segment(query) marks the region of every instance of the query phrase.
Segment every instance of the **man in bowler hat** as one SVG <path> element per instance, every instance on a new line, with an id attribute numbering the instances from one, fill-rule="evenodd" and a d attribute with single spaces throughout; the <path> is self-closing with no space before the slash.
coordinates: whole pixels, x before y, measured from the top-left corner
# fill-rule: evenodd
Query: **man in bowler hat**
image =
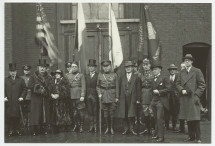
<path id="1" fill-rule="evenodd" d="M 16 63 L 10 63 L 9 66 L 9 76 L 5 78 L 5 97 L 4 99 L 6 104 L 5 108 L 6 114 L 5 116 L 7 117 L 9 131 L 8 136 L 11 136 L 15 134 L 20 135 L 21 135 L 19 127 L 20 125 L 20 104 L 24 99 L 26 95 L 26 89 L 25 91 L 26 86 L 24 80 L 17 75 Z"/>
<path id="2" fill-rule="evenodd" d="M 205 83 L 204 77 L 200 69 L 197 68 L 193 66 L 192 65 L 195 60 L 192 56 L 191 54 L 186 54 L 183 58 L 186 68 L 182 70 L 179 74 L 176 84 L 178 91 L 180 94 L 180 104 L 179 119 L 183 119 L 187 121 L 189 137 L 183 141 L 190 142 L 196 140 L 197 143 L 201 143 L 200 122 L 201 117 L 200 116 L 200 110 L 201 106 L 200 102 L 200 98 L 204 91 L 206 86 Z"/>
<path id="3" fill-rule="evenodd" d="M 152 98 L 151 105 L 153 112 L 155 120 L 155 134 L 152 138 L 152 139 L 156 139 L 156 142 L 163 142 L 164 140 L 164 107 L 167 111 L 169 109 L 168 94 L 170 87 L 170 85 L 166 78 L 161 75 L 162 66 L 158 63 L 154 63 L 151 68 L 152 68 L 153 72 L 154 78 L 152 81 Z"/>

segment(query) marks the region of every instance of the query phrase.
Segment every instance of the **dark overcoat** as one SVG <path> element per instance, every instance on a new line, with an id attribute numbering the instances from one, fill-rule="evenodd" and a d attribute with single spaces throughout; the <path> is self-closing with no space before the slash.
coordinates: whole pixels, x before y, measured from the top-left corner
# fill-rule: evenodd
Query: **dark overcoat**
<path id="1" fill-rule="evenodd" d="M 116 112 L 117 112 L 117 117 L 121 118 L 125 118 L 125 106 L 126 98 L 125 94 L 126 90 L 126 85 L 128 85 L 128 90 L 129 96 L 127 96 L 128 104 L 128 117 L 135 117 L 136 115 L 137 101 L 140 101 L 141 93 L 140 84 L 140 80 L 137 74 L 132 73 L 129 83 L 126 76 L 126 74 L 123 74 L 119 79 L 119 88 L 120 86 L 119 95 L 120 95 L 119 100 L 119 106 Z"/>
<path id="2" fill-rule="evenodd" d="M 7 118 L 14 117 L 20 117 L 20 104 L 18 100 L 21 97 L 25 98 L 26 94 L 26 89 L 25 91 L 26 86 L 24 80 L 18 76 L 17 75 L 14 81 L 11 77 L 11 76 L 5 78 L 5 97 L 9 98 L 5 105 L 6 115 Z"/>
<path id="3" fill-rule="evenodd" d="M 200 99 L 199 99 L 203 93 L 205 89 L 205 83 L 203 75 L 200 69 L 193 67 L 192 66 L 188 74 L 186 69 L 183 69 L 179 74 L 177 82 L 176 81 L 177 88 L 180 94 L 180 104 L 179 119 L 184 119 L 188 121 L 196 120 L 200 120 Z M 181 94 L 183 89 L 187 90 L 188 94 L 187 95 L 183 95 Z"/>
<path id="4" fill-rule="evenodd" d="M 52 78 L 46 71 L 43 76 L 37 71 L 30 77 L 29 82 L 29 87 L 31 90 L 31 106 L 30 121 L 30 125 L 38 125 L 42 123 L 49 123 L 50 115 L 49 116 L 50 92 L 50 85 Z M 44 92 L 42 92 L 42 88 L 44 88 Z"/>

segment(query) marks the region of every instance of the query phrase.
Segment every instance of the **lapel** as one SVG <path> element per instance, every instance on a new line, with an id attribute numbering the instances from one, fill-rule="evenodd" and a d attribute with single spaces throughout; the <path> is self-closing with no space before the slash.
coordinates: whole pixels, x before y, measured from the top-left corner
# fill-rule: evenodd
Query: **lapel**
<path id="1" fill-rule="evenodd" d="M 161 75 L 159 75 L 155 83 L 156 84 L 156 88 L 162 81 L 162 79 Z"/>
<path id="2" fill-rule="evenodd" d="M 184 84 L 190 80 L 194 74 L 195 72 L 193 67 L 191 67 L 191 68 L 188 74 L 187 75 L 186 69 L 182 70 L 182 78 L 184 82 L 183 81 Z"/>
<path id="3" fill-rule="evenodd" d="M 129 83 L 130 81 L 131 89 L 132 89 L 134 85 L 135 80 L 135 76 L 133 72 L 131 76 Z"/>

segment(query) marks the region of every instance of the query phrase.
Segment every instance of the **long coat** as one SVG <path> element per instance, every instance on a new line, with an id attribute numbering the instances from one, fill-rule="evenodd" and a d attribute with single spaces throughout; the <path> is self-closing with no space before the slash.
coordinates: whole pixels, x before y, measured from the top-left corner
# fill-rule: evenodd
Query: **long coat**
<path id="1" fill-rule="evenodd" d="M 200 120 L 200 101 L 199 99 L 203 93 L 205 89 L 205 83 L 203 75 L 200 69 L 193 67 L 192 66 L 188 74 L 186 69 L 183 69 L 179 74 L 178 79 L 176 83 L 179 93 L 181 93 L 183 89 L 187 90 L 188 94 L 186 95 L 184 95 L 180 94 L 180 104 L 179 119 L 184 119 L 188 121 L 196 120 Z"/>
<path id="2" fill-rule="evenodd" d="M 128 99 L 128 117 L 135 117 L 136 115 L 137 101 L 140 101 L 141 92 L 140 85 L 140 80 L 137 74 L 132 73 L 129 83 L 126 76 L 126 74 L 123 74 L 119 79 L 119 84 L 120 88 L 119 93 L 120 97 L 119 98 L 119 106 L 116 112 L 117 112 L 117 117 L 121 118 L 125 118 L 125 107 L 126 97 L 125 93 L 126 91 L 126 87 L 128 84 L 128 90 L 129 96 L 127 97 Z"/>
<path id="3" fill-rule="evenodd" d="M 57 99 L 51 99 L 50 109 L 51 123 L 54 125 L 69 125 L 71 124 L 70 111 L 70 106 L 69 102 L 70 98 L 69 95 L 70 97 L 69 83 L 67 79 L 63 77 L 58 81 L 56 79 L 52 79 L 50 87 L 50 94 L 59 94 L 59 98 Z"/>
<path id="4" fill-rule="evenodd" d="M 30 77 L 29 82 L 29 87 L 31 90 L 31 108 L 30 121 L 30 125 L 38 125 L 42 123 L 48 123 L 50 118 L 49 111 L 50 97 L 49 88 L 52 78 L 46 71 L 45 74 L 43 76 L 38 73 L 40 72 L 37 71 Z M 43 87 L 45 91 L 43 92 L 41 92 L 42 90 Z"/>
<path id="5" fill-rule="evenodd" d="M 26 86 L 24 80 L 18 76 L 17 75 L 14 81 L 11 77 L 11 76 L 5 78 L 5 97 L 9 98 L 8 99 L 8 101 L 6 103 L 6 117 L 10 118 L 11 117 L 20 117 L 20 107 L 19 103 L 18 98 L 22 97 L 25 98 L 26 94 L 26 89 L 25 91 Z"/>
<path id="6" fill-rule="evenodd" d="M 170 89 L 170 84 L 167 79 L 168 78 L 162 77 L 164 76 L 159 75 L 156 81 L 152 80 L 152 91 L 153 93 L 153 90 L 157 89 L 159 91 L 159 95 L 153 94 L 152 92 L 153 99 L 152 97 L 152 103 L 155 99 L 159 99 L 163 105 L 167 110 L 169 110 L 169 106 L 168 93 Z"/>

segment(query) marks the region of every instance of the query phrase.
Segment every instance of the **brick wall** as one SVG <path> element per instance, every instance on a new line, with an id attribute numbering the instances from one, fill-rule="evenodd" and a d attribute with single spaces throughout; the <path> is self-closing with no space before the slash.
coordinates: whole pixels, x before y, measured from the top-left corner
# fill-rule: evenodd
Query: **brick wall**
<path id="1" fill-rule="evenodd" d="M 195 42 L 203 42 L 211 44 L 211 4 L 176 4 L 154 3 L 152 4 L 148 4 L 150 7 L 150 13 L 153 20 L 153 24 L 155 25 L 161 41 L 162 47 L 162 64 L 164 68 L 164 72 L 166 73 L 167 66 L 171 63 L 175 63 L 178 67 L 182 57 L 182 46 L 188 43 Z M 31 65 L 36 69 L 36 65 L 40 56 L 40 52 L 39 48 L 35 43 L 35 35 L 36 31 L 35 27 L 36 23 L 35 18 L 35 3 L 17 4 L 11 4 L 13 5 L 7 3 L 5 6 L 5 39 L 6 37 L 5 46 L 5 65 L 7 66 L 12 60 L 18 64 L 18 68 L 20 69 L 22 64 L 27 63 Z M 49 21 L 57 44 L 58 37 L 61 37 L 62 33 L 57 35 L 59 22 L 57 22 L 57 5 L 52 3 L 44 3 L 43 6 L 47 15 Z M 138 18 L 138 15 L 137 11 L 132 10 L 130 16 L 131 17 Z M 138 10 L 138 4 L 133 4 L 132 8 Z M 139 29 L 135 29 L 136 32 Z"/>

